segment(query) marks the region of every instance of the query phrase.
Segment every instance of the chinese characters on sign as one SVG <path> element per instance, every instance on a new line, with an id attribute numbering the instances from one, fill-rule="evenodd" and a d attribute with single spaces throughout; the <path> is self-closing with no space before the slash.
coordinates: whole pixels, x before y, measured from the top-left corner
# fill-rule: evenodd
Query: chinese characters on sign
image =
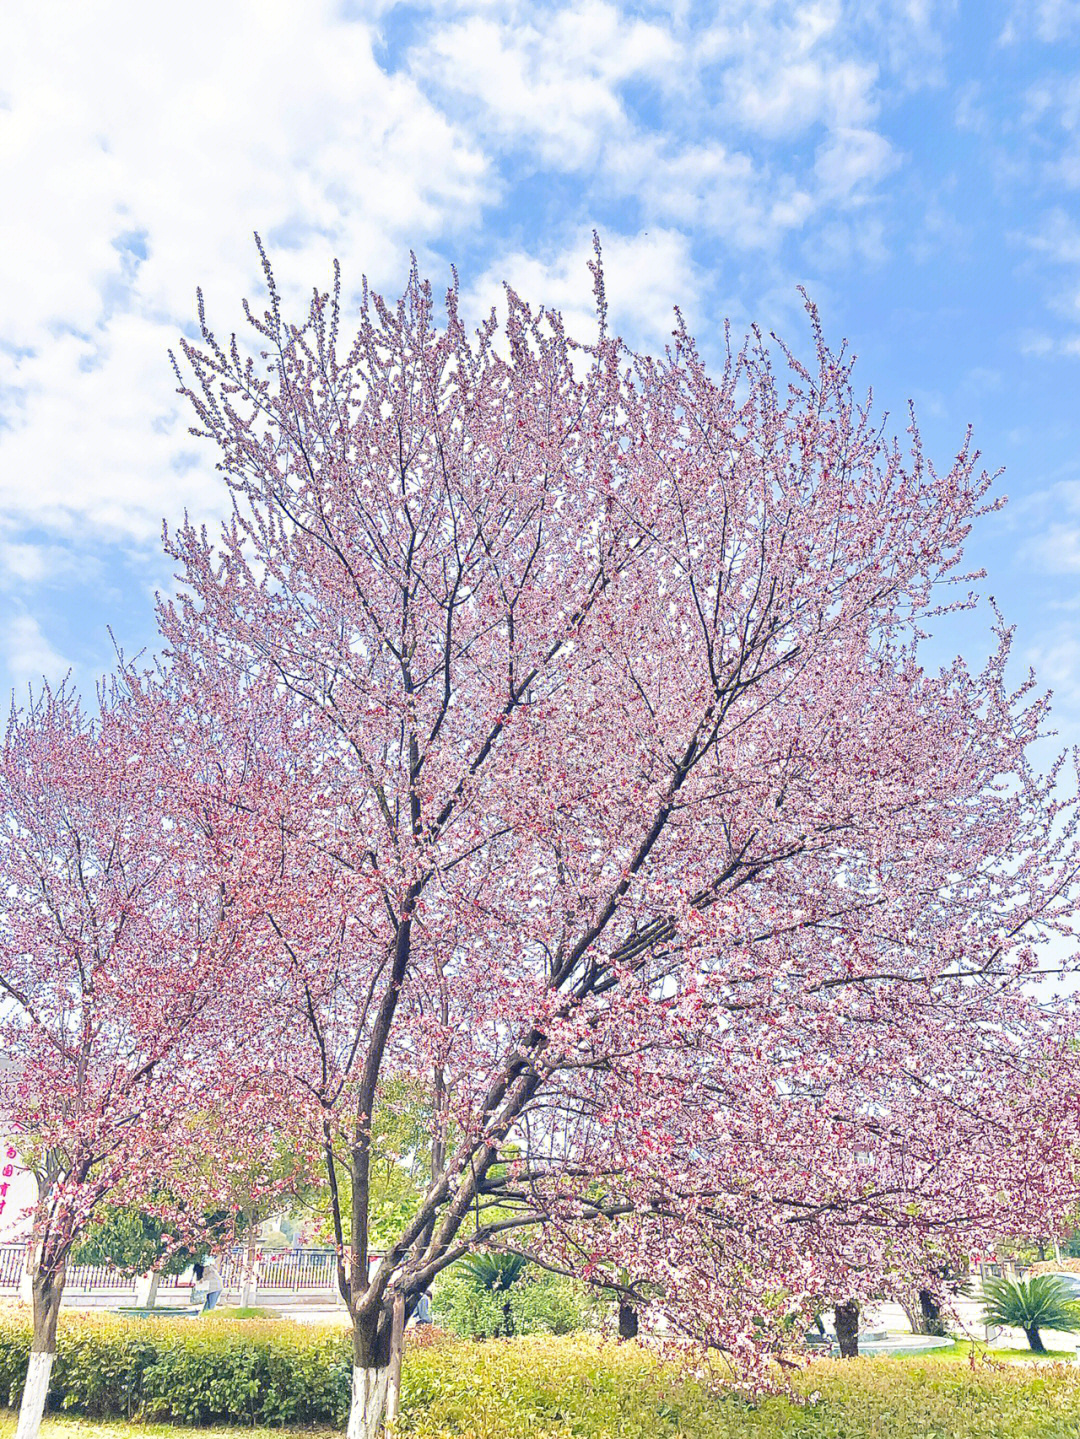
<path id="1" fill-rule="evenodd" d="M 2 1215 L 7 1204 L 9 1194 L 16 1171 L 17 1151 L 12 1145 L 7 1144 L 4 1151 L 4 1163 L 0 1172 L 0 1215 Z"/>
<path id="2" fill-rule="evenodd" d="M 8 1140 L 1 1140 L 0 1145 L 0 1243 L 20 1237 L 28 1209 L 33 1202 L 33 1176 L 20 1161 L 18 1148 Z"/>

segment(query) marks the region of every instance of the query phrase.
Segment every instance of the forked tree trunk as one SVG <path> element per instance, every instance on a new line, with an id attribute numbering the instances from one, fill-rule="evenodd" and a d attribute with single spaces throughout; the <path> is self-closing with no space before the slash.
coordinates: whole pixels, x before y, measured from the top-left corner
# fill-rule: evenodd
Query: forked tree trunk
<path id="1" fill-rule="evenodd" d="M 860 1307 L 857 1301 L 852 1300 L 842 1304 L 836 1305 L 834 1311 L 835 1326 L 841 1357 L 846 1358 L 858 1357 L 858 1330 Z"/>
<path id="2" fill-rule="evenodd" d="M 372 1319 L 362 1318 L 353 1325 L 354 1359 L 349 1416 L 347 1426 L 347 1439 L 378 1439 L 385 1413 L 390 1373 L 392 1316 L 385 1308 Z"/>
<path id="3" fill-rule="evenodd" d="M 53 1364 L 55 1359 L 58 1316 L 66 1273 L 63 1263 L 55 1268 L 43 1269 L 36 1255 L 31 1280 L 33 1315 L 33 1332 L 27 1375 L 21 1399 L 16 1439 L 37 1439 L 45 1409 Z"/>
<path id="4" fill-rule="evenodd" d="M 620 1340 L 629 1340 L 637 1337 L 639 1329 L 639 1323 L 637 1311 L 633 1306 L 624 1300 L 620 1298 L 618 1310 L 618 1332 Z"/>

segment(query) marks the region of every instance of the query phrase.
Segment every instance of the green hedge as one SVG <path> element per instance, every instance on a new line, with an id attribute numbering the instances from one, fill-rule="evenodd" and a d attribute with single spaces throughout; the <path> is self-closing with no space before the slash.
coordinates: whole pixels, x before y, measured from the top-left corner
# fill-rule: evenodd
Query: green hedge
<path id="1" fill-rule="evenodd" d="M 50 1407 L 98 1418 L 134 1417 L 191 1424 L 230 1423 L 273 1425 L 342 1424 L 348 1412 L 352 1352 L 347 1335 L 290 1324 L 202 1320 L 131 1321 L 63 1316 L 49 1396 Z M 17 1405 L 27 1369 L 30 1335 L 28 1326 L 14 1319 L 0 1321 L 0 1404 Z"/>
<path id="2" fill-rule="evenodd" d="M 603 1341 L 592 1335 L 538 1336 L 478 1343 L 441 1339 L 427 1331 L 406 1358 L 399 1429 L 402 1439 L 828 1439 L 1077 1439 L 1080 1434 L 1080 1371 L 1063 1365 L 993 1366 L 930 1356 L 901 1361 L 883 1358 L 847 1363 L 822 1359 L 788 1377 L 805 1402 L 778 1395 L 754 1401 L 722 1388 L 725 1366 L 716 1366 L 713 1383 L 665 1364 L 644 1346 Z M 52 1400 L 57 1407 L 111 1422 L 107 1434 L 119 1439 L 155 1439 L 142 1422 L 233 1423 L 299 1430 L 313 1424 L 343 1426 L 349 1387 L 348 1336 L 293 1325 L 223 1320 L 128 1322 L 64 1315 Z M 18 1401 L 30 1336 L 24 1324 L 0 1319 L 0 1401 Z M 14 1417 L 0 1415 L 0 1433 L 10 1434 Z M 133 1413 L 137 1424 L 122 1430 L 115 1421 Z"/>

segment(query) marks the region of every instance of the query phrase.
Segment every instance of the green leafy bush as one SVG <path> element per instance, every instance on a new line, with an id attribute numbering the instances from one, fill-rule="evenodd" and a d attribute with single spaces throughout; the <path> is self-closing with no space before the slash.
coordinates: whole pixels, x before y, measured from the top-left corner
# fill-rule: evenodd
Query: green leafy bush
<path id="1" fill-rule="evenodd" d="M 58 1352 L 50 1387 L 50 1406 L 94 1417 L 142 1417 L 193 1424 L 224 1423 L 287 1425 L 343 1422 L 348 1406 L 352 1354 L 347 1336 L 339 1331 L 326 1333 L 291 1324 L 202 1320 L 131 1321 L 64 1316 L 58 1339 Z M 25 1376 L 30 1335 L 25 1321 L 0 1321 L 0 1404 L 17 1405 Z"/>
<path id="2" fill-rule="evenodd" d="M 512 1291 L 510 1296 L 517 1334 L 536 1334 L 565 1335 L 581 1330 L 591 1323 L 597 1306 L 593 1296 L 569 1279 L 540 1274 L 533 1269 Z"/>
<path id="3" fill-rule="evenodd" d="M 462 1267 L 477 1287 L 494 1292 L 508 1290 L 525 1274 L 527 1262 L 524 1256 L 514 1253 L 493 1252 L 478 1254 L 462 1261 Z"/>
<path id="4" fill-rule="evenodd" d="M 400 1439 L 599 1439 L 1076 1439 L 1080 1434 L 1080 1375 L 1069 1366 L 987 1366 L 926 1357 L 917 1361 L 884 1358 L 849 1361 L 815 1360 L 806 1371 L 786 1373 L 798 1395 L 751 1397 L 723 1388 L 731 1373 L 719 1358 L 710 1375 L 666 1366 L 645 1346 L 576 1335 L 565 1338 L 538 1336 L 465 1345 L 449 1343 L 410 1357 L 404 1369 Z"/>
<path id="5" fill-rule="evenodd" d="M 994 1365 L 930 1356 L 902 1360 L 814 1361 L 807 1370 L 785 1371 L 796 1393 L 752 1398 L 724 1387 L 731 1375 L 721 1361 L 694 1371 L 666 1364 L 645 1345 L 621 1344 L 582 1334 L 559 1338 L 541 1335 L 476 1344 L 453 1341 L 426 1329 L 406 1355 L 398 1439 L 828 1439 L 1075 1439 L 1080 1433 L 1080 1373 L 1064 1364 Z M 350 1352 L 347 1335 L 287 1324 L 234 1323 L 228 1320 L 135 1322 L 64 1314 L 51 1403 L 93 1420 L 105 1418 L 100 1439 L 150 1439 L 156 1431 L 116 1425 L 130 1413 L 137 1423 L 237 1424 L 295 1430 L 344 1423 L 348 1397 Z M 0 1401 L 18 1402 L 30 1336 L 25 1322 L 0 1319 Z M 77 1425 L 50 1423 L 51 1439 L 89 1439 L 84 1419 Z M 15 1416 L 0 1414 L 0 1437 L 11 1435 Z"/>
<path id="6" fill-rule="evenodd" d="M 486 1339 L 502 1333 L 504 1323 L 503 1296 L 479 1287 L 465 1274 L 448 1274 L 435 1289 L 432 1301 L 432 1314 L 434 1321 L 458 1337 L 473 1339 Z"/>
<path id="7" fill-rule="evenodd" d="M 495 1287 L 479 1282 L 470 1268 L 452 1269 L 443 1276 L 434 1292 L 432 1307 L 434 1319 L 451 1333 L 463 1338 L 485 1339 L 508 1334 L 567 1334 L 583 1328 L 591 1313 L 589 1296 L 580 1285 L 529 1266 L 505 1287 Z"/>

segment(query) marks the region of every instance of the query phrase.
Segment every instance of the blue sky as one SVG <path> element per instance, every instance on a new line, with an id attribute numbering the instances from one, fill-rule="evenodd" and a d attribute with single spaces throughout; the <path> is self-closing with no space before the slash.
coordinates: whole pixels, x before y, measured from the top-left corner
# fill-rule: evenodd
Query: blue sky
<path id="1" fill-rule="evenodd" d="M 328 280 L 331 256 L 342 259 L 347 287 L 400 288 L 411 249 L 440 284 L 454 262 L 477 314 L 508 278 L 526 297 L 563 308 L 587 333 L 589 232 L 602 233 L 614 321 L 635 346 L 661 346 L 678 303 L 709 352 L 727 315 L 739 329 L 753 319 L 805 347 L 798 284 L 817 300 L 831 342 L 847 338 L 861 359 L 857 374 L 903 428 L 908 398 L 915 402 L 929 452 L 944 468 L 968 425 L 1012 503 L 977 532 L 971 554 L 990 571 L 986 587 L 1017 626 L 1017 657 L 1054 688 L 1062 735 L 1080 743 L 1080 10 L 1079 0 L 755 0 L 695 4 L 337 3 L 190 3 L 180 6 L 7 0 L 0 30 L 0 689 L 72 670 L 84 687 L 110 662 L 109 624 L 128 652 L 153 643 L 152 592 L 171 581 L 159 549 L 160 521 L 188 510 L 213 522 L 224 501 L 211 454 L 188 437 L 165 352 L 192 320 L 198 283 L 218 330 L 240 323 L 239 298 L 259 293 L 253 229 L 265 236 L 286 289 L 297 297 Z M 984 622 L 962 626 L 955 641 L 977 658 L 987 643 Z"/>

